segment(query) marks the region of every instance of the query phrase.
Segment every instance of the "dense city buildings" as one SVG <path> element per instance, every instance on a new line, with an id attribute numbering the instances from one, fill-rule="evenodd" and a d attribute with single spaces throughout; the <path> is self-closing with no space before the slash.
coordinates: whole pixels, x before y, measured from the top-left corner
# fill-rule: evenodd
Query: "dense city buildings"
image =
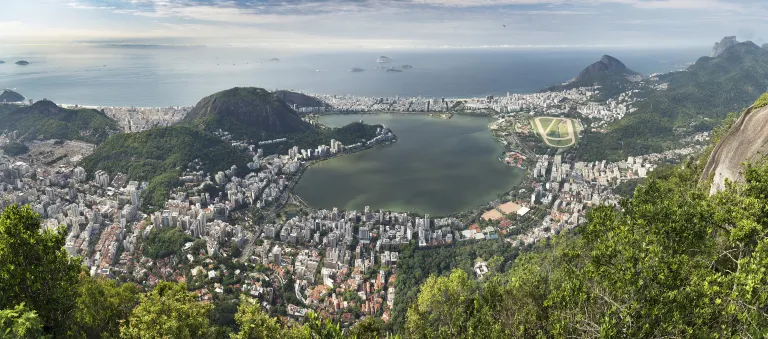
<path id="1" fill-rule="evenodd" d="M 329 144 L 303 149 L 292 147 L 284 154 L 264 154 L 262 147 L 286 142 L 285 138 L 261 141 L 254 145 L 236 145 L 254 154 L 246 169 L 234 165 L 216 173 L 201 173 L 193 162 L 181 172 L 182 187 L 173 190 L 161 209 L 142 210 L 142 197 L 149 184 L 119 173 L 87 173 L 77 162 L 92 152 L 95 146 L 81 142 L 32 141 L 28 154 L 15 157 L 0 154 L 0 209 L 12 204 L 28 204 L 44 219 L 43 227 L 53 229 L 63 224 L 67 229 L 66 251 L 73 256 L 81 256 L 92 274 L 134 281 L 149 287 L 163 280 L 184 281 L 206 302 L 236 292 L 260 300 L 265 307 L 283 310 L 288 316 L 301 317 L 309 310 L 350 323 L 369 315 L 389 320 L 397 291 L 395 287 L 398 260 L 405 246 L 436 247 L 472 240 L 503 240 L 523 247 L 583 223 L 587 209 L 601 204 L 614 205 L 620 200 L 613 190 L 626 181 L 645 177 L 662 163 L 701 151 L 697 144 L 709 138 L 707 133 L 691 137 L 690 146 L 678 150 L 635 157 L 617 162 L 575 162 L 565 149 L 552 156 L 515 148 L 517 135 L 529 133 L 531 116 L 560 115 L 575 112 L 596 122 L 592 129 L 632 111 L 632 91 L 605 102 L 592 101 L 600 88 L 580 88 L 566 91 L 467 99 L 377 98 L 320 95 L 333 112 L 445 112 L 459 108 L 465 113 L 482 112 L 495 118 L 489 129 L 508 149 L 504 161 L 529 170 L 523 185 L 469 217 L 417 215 L 368 207 L 361 210 L 312 209 L 291 191 L 305 169 L 321 160 L 395 141 L 394 133 L 383 127 L 372 140 L 347 146 L 334 139 Z M 99 108 L 119 122 L 124 132 L 135 132 L 178 122 L 190 108 Z M 18 133 L 10 131 L 0 137 L 2 146 L 17 140 Z M 474 269 L 479 277 L 489 271 L 486 262 L 478 261 Z M 323 113 L 327 108 L 303 108 L 305 113 Z M 218 137 L 231 142 L 229 132 L 218 131 Z M 246 264 L 246 268 L 235 268 L 227 263 L 234 261 Z"/>

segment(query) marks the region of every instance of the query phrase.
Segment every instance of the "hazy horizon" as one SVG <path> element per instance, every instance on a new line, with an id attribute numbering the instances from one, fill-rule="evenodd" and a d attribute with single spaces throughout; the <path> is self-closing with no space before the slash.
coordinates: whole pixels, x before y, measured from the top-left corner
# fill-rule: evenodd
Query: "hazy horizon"
<path id="1" fill-rule="evenodd" d="M 768 15 L 768 4 L 758 0 L 417 0 L 173 0 L 5 0 L 0 11 L 0 44 L 54 44 L 74 46 L 73 43 L 183 45 L 239 45 L 277 48 L 322 50 L 371 48 L 382 49 L 398 49 L 456 47 L 475 48 L 486 46 L 565 46 L 682 47 L 709 46 L 723 37 L 732 35 L 760 44 L 768 40 L 768 28 L 754 23 Z"/>

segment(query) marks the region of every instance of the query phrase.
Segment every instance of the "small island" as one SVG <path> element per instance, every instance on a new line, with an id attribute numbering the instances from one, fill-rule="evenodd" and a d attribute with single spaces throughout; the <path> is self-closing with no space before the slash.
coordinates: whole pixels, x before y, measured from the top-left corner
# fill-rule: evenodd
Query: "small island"
<path id="1" fill-rule="evenodd" d="M 20 60 L 15 63 L 17 65 L 28 65 L 29 63 L 29 62 L 24 60 Z"/>
<path id="2" fill-rule="evenodd" d="M 280 61 L 280 59 L 276 58 L 273 58 L 269 59 L 269 61 L 274 61 L 272 62 Z"/>
<path id="3" fill-rule="evenodd" d="M 389 72 L 403 72 L 403 70 L 398 68 L 387 68 L 386 71 Z"/>
<path id="4" fill-rule="evenodd" d="M 5 62 L 6 61 L 0 60 L 0 64 L 4 64 Z"/>
<path id="5" fill-rule="evenodd" d="M 404 65 L 399 67 L 402 69 L 410 69 L 414 68 L 410 65 Z"/>
<path id="6" fill-rule="evenodd" d="M 349 70 L 349 72 L 362 72 L 366 70 L 363 69 L 358 67 L 354 67 Z"/>
<path id="7" fill-rule="evenodd" d="M 385 56 L 381 56 L 377 59 L 377 63 L 388 63 L 392 61 L 391 59 Z"/>

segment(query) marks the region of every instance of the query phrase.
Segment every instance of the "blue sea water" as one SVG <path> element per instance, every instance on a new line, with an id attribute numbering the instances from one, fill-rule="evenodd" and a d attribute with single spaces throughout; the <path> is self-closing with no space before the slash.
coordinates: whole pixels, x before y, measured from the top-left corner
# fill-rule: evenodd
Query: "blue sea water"
<path id="1" fill-rule="evenodd" d="M 365 50 L 350 52 L 271 51 L 239 47 L 154 47 L 136 48 L 74 45 L 69 47 L 55 46 L 0 46 L 0 59 L 7 62 L 0 65 L 0 88 L 11 88 L 30 98 L 39 99 L 46 98 L 59 103 L 87 105 L 152 107 L 192 105 L 204 96 L 235 86 L 255 86 L 270 89 L 289 89 L 312 93 L 361 95 L 378 97 L 393 96 L 464 97 L 534 92 L 551 85 L 569 80 L 585 67 L 605 54 L 613 55 L 634 70 L 646 74 L 679 70 L 706 53 L 708 48 L 690 49 L 496 49 L 465 50 L 457 49 L 423 50 Z M 378 66 L 398 66 L 407 64 L 414 67 L 403 72 L 387 72 Z M 393 59 L 392 64 L 377 64 L 376 60 L 381 54 Z M 26 66 L 14 65 L 16 60 L 26 60 L 31 63 Z M 365 72 L 348 72 L 353 67 L 364 68 Z M 268 61 L 278 57 L 280 61 Z"/>

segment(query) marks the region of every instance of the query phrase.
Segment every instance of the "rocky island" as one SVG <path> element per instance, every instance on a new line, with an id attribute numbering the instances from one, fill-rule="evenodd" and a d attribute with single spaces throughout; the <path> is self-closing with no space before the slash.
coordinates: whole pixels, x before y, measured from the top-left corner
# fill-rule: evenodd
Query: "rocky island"
<path id="1" fill-rule="evenodd" d="M 278 58 L 273 58 L 269 59 L 269 61 L 274 61 L 272 62 L 280 61 L 280 59 Z"/>
<path id="2" fill-rule="evenodd" d="M 354 67 L 349 70 L 349 72 L 362 72 L 366 70 L 363 69 L 358 67 Z"/>
<path id="3" fill-rule="evenodd" d="M 403 70 L 398 68 L 393 67 L 392 68 L 388 68 L 387 67 L 386 72 L 403 72 Z"/>
<path id="4" fill-rule="evenodd" d="M 410 65 L 404 65 L 399 67 L 402 69 L 410 69 L 414 68 Z"/>
<path id="5" fill-rule="evenodd" d="M 30 62 L 23 60 L 19 60 L 21 61 L 18 61 L 14 64 L 19 65 L 28 65 L 29 63 Z"/>
<path id="6" fill-rule="evenodd" d="M 388 63 L 392 61 L 389 57 L 384 56 L 381 56 L 377 59 L 377 63 Z"/>

